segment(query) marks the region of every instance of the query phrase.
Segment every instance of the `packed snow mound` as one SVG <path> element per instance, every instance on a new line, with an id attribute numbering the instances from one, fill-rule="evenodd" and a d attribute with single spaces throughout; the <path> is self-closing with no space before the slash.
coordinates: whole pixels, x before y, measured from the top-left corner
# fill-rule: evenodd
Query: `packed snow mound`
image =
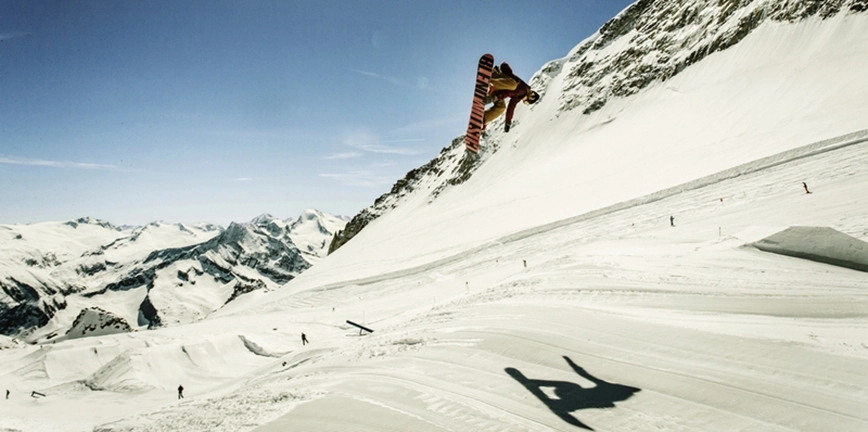
<path id="1" fill-rule="evenodd" d="M 863 271 L 868 271 L 868 243 L 828 227 L 790 227 L 785 230 L 753 243 L 753 246 L 763 251 L 801 258 Z"/>
<path id="2" fill-rule="evenodd" d="M 231 378 L 236 371 L 249 371 L 269 363 L 271 359 L 260 354 L 254 353 L 240 336 L 232 334 L 225 334 L 182 343 L 142 347 L 124 350 L 97 370 L 84 381 L 86 386 L 93 390 L 126 393 L 157 389 L 164 390 L 174 389 L 182 382 L 187 389 L 202 388 L 210 383 Z"/>

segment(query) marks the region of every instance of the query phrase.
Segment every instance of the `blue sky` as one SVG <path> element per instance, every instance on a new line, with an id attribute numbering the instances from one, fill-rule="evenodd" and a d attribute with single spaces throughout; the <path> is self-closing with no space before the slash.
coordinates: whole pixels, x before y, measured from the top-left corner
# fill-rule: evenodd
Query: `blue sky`
<path id="1" fill-rule="evenodd" d="M 372 0 L 320 1 L 0 1 L 0 224 L 31 223 L 91 216 L 119 224 L 141 224 L 157 220 L 183 223 L 246 221 L 264 212 L 291 219 L 307 208 L 351 216 L 370 204 L 412 169 L 430 160 L 466 129 L 478 57 L 488 51 L 527 80 L 548 61 L 560 58 L 633 0 L 451 1 Z"/>

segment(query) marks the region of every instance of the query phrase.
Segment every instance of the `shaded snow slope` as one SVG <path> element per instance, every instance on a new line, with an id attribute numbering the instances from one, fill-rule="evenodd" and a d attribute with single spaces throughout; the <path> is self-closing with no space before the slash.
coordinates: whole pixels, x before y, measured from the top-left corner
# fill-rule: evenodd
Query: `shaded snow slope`
<path id="1" fill-rule="evenodd" d="M 791 227 L 785 230 L 753 243 L 752 246 L 764 251 L 822 262 L 863 271 L 868 271 L 868 243 L 828 227 Z"/>

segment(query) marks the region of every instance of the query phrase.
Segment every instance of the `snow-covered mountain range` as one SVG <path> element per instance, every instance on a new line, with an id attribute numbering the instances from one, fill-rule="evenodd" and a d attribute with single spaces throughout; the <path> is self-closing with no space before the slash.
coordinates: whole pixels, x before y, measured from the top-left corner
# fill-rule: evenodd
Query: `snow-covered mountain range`
<path id="1" fill-rule="evenodd" d="M 324 257 L 331 237 L 346 224 L 346 219 L 313 210 L 306 210 L 297 219 L 286 221 L 264 214 L 244 224 L 233 223 L 226 229 L 210 224 L 190 225 L 155 222 L 141 227 L 119 228 L 107 222 L 91 218 L 82 218 L 74 221 L 0 226 L 0 333 L 28 340 L 59 340 L 65 336 L 84 335 L 87 331 L 71 332 L 83 320 L 104 318 L 101 325 L 111 322 L 126 330 L 194 322 L 204 317 L 241 295 L 255 290 L 272 289 L 287 282 Z"/>
<path id="2" fill-rule="evenodd" d="M 393 430 L 566 431 L 783 431 L 868 430 L 868 295 L 863 271 L 757 250 L 756 242 L 799 244 L 832 229 L 854 244 L 868 240 L 868 79 L 868 4 L 863 0 L 639 0 L 564 56 L 543 66 L 530 82 L 545 95 L 534 107 L 519 106 L 509 134 L 498 121 L 490 124 L 478 157 L 466 156 L 460 136 L 430 162 L 410 173 L 333 237 L 332 253 L 279 287 L 241 295 L 208 314 L 158 311 L 163 327 L 130 333 L 118 319 L 137 321 L 107 306 L 128 303 L 139 312 L 142 299 L 112 289 L 86 303 L 80 294 L 66 295 L 71 331 L 48 342 L 28 346 L 0 336 L 1 378 L 13 396 L 0 407 L 0 428 L 33 431 L 375 431 Z M 248 278 L 282 246 L 251 231 L 227 235 L 251 249 L 204 245 L 218 234 L 140 255 L 126 270 L 131 286 L 154 280 L 201 284 L 228 268 Z M 31 255 L 33 268 L 56 268 L 113 239 L 89 222 L 78 237 L 68 237 L 64 255 Z M 280 223 L 262 222 L 255 231 L 280 233 Z M 4 248 L 9 239 L 34 233 L 0 231 Z M 179 266 L 164 259 L 168 256 L 198 257 Z M 191 308 L 195 300 L 177 298 L 173 306 Z M 228 300 L 234 287 L 224 284 L 221 299 Z M 375 330 L 364 335 L 348 320 Z M 185 400 L 175 397 L 179 383 L 185 387 Z"/>

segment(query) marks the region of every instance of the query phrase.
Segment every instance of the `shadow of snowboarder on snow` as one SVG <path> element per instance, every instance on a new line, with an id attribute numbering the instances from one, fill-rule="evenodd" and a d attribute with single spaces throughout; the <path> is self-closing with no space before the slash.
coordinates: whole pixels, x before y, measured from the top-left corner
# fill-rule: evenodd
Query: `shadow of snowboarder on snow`
<path id="1" fill-rule="evenodd" d="M 539 399 L 554 413 L 568 423 L 589 430 L 595 430 L 577 419 L 571 413 L 577 410 L 591 408 L 615 408 L 615 402 L 624 401 L 642 389 L 623 385 L 610 383 L 595 377 L 576 364 L 568 357 L 563 357 L 578 375 L 594 383 L 594 387 L 584 388 L 580 385 L 572 382 L 529 379 L 519 371 L 513 368 L 506 368 L 505 372 L 524 386 Z M 550 397 L 541 389 L 552 388 L 554 393 L 554 397 Z"/>

